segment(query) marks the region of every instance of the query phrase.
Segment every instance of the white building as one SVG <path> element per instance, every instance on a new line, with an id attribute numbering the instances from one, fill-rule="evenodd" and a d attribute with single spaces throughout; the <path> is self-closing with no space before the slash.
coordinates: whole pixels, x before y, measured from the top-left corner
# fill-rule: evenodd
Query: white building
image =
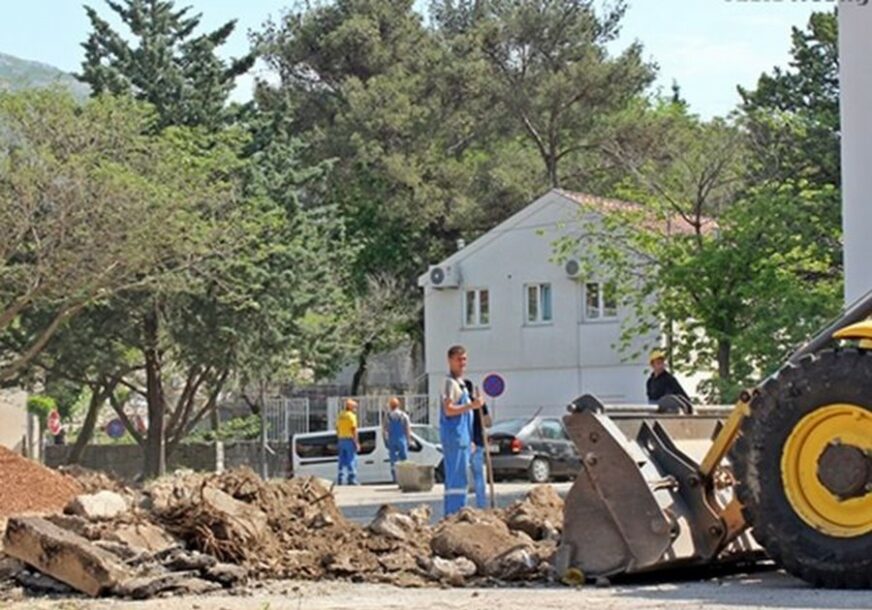
<path id="1" fill-rule="evenodd" d="M 418 279 L 425 292 L 425 361 L 431 395 L 439 394 L 446 371 L 446 350 L 455 343 L 465 346 L 469 353 L 469 377 L 479 385 L 486 374 L 496 372 L 506 380 L 505 394 L 494 402 L 499 419 L 530 414 L 542 406 L 544 414 L 562 414 L 570 401 L 584 393 L 592 393 L 607 403 L 646 403 L 647 347 L 657 344 L 656 336 L 638 339 L 641 355 L 631 361 L 617 348 L 625 312 L 618 307 L 606 287 L 608 277 L 573 277 L 565 266 L 552 262 L 555 239 L 568 234 L 578 234 L 583 210 L 611 208 L 628 204 L 553 189 L 495 228 L 435 266 Z"/>

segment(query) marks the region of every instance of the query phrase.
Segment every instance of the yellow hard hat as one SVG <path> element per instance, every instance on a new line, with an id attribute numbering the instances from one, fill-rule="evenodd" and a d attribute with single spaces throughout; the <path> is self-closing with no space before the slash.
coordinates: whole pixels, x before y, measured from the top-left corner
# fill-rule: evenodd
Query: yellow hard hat
<path id="1" fill-rule="evenodd" d="M 653 363 L 656 360 L 661 360 L 659 359 L 665 360 L 666 356 L 664 352 L 658 349 L 654 349 L 651 353 L 649 357 L 649 363 Z"/>

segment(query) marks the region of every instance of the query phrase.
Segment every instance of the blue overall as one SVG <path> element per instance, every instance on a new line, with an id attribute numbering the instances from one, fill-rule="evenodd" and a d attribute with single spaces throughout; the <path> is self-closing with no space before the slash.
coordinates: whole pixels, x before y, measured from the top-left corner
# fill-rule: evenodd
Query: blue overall
<path id="1" fill-rule="evenodd" d="M 472 412 L 466 412 L 456 415 L 446 416 L 443 408 L 440 412 L 440 434 L 443 450 L 444 484 L 444 516 L 448 516 L 459 511 L 466 506 L 470 449 L 470 444 L 472 429 Z M 467 389 L 460 383 L 463 388 L 461 398 L 457 404 L 465 405 L 471 402 Z"/>
<path id="2" fill-rule="evenodd" d="M 343 485 L 343 472 L 347 470 L 348 473 L 347 480 L 348 485 L 357 485 L 357 449 L 353 438 L 338 438 L 338 477 L 337 484 Z"/>
<path id="3" fill-rule="evenodd" d="M 408 458 L 408 440 L 406 434 L 406 420 L 402 412 L 392 411 L 388 416 L 388 447 L 392 478 L 395 483 L 397 481 L 395 464 L 399 461 L 406 461 Z"/>

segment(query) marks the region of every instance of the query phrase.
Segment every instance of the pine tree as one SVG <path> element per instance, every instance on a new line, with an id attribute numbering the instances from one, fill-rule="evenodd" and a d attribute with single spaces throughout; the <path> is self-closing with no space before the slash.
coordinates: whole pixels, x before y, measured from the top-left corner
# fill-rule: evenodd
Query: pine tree
<path id="1" fill-rule="evenodd" d="M 250 54 L 228 63 L 216 55 L 216 50 L 225 43 L 235 27 L 235 21 L 230 21 L 210 33 L 195 34 L 201 20 L 201 14 L 190 14 L 191 7 L 176 9 L 174 0 L 107 0 L 107 4 L 126 26 L 131 35 L 129 40 L 116 30 L 91 7 L 85 6 L 93 30 L 84 44 L 85 57 L 79 79 L 90 85 L 93 94 L 130 94 L 153 105 L 158 113 L 157 130 L 172 125 L 217 127 L 224 116 L 225 104 L 238 76 L 248 71 L 254 62 L 254 56 Z"/>

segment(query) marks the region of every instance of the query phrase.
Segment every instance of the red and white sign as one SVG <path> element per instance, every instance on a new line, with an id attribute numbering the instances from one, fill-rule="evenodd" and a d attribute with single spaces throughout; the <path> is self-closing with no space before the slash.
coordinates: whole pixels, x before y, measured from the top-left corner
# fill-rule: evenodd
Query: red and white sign
<path id="1" fill-rule="evenodd" d="M 52 410 L 49 415 L 47 419 L 47 428 L 51 435 L 56 436 L 60 433 L 62 429 L 61 420 L 61 416 L 57 410 Z"/>

